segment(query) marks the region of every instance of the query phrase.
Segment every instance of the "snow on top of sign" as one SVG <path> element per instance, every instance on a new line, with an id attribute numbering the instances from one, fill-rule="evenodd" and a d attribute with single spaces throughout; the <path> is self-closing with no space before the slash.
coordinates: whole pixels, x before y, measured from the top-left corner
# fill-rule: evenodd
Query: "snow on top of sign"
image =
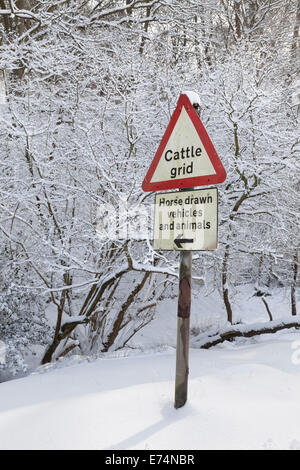
<path id="1" fill-rule="evenodd" d="M 199 95 L 196 92 L 192 91 L 186 90 L 181 93 L 187 95 L 192 105 L 197 104 L 200 106 L 200 99 Z"/>

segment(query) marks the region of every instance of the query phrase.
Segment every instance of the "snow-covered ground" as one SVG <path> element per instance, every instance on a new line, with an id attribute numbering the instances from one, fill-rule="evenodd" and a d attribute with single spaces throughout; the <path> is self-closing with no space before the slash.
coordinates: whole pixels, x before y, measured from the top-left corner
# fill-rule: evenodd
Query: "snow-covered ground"
<path id="1" fill-rule="evenodd" d="M 177 312 L 177 297 L 172 299 L 162 301 L 158 306 L 155 318 L 152 322 L 135 335 L 130 343 L 134 348 L 139 347 L 144 350 L 150 348 L 155 348 L 163 346 L 176 346 Z M 222 329 L 227 326 L 226 313 L 223 300 L 219 294 L 215 291 L 207 295 L 205 294 L 205 290 L 194 285 L 191 312 L 191 327 L 192 333 L 196 334 L 201 331 L 206 331 Z M 233 322 L 238 323 L 255 324 L 259 322 L 268 322 L 269 318 L 265 307 L 260 297 L 254 295 L 255 290 L 252 284 L 237 287 L 236 295 L 231 298 L 233 313 Z M 291 320 L 291 311 L 289 294 L 288 290 L 278 288 L 272 289 L 266 299 L 274 320 L 284 319 Z M 299 292 L 298 293 L 298 302 L 300 301 Z"/>
<path id="2" fill-rule="evenodd" d="M 117 356 L 101 358 L 92 362 L 74 363 L 74 359 L 62 367 L 57 366 L 45 368 L 28 377 L 0 384 L 0 449 L 187 449 L 300 449 L 300 332 L 290 331 L 239 342 L 235 344 L 224 344 L 209 350 L 191 350 L 189 392 L 188 404 L 178 411 L 173 408 L 175 357 L 175 350 L 171 347 L 145 354 L 132 352 L 126 357 Z"/>

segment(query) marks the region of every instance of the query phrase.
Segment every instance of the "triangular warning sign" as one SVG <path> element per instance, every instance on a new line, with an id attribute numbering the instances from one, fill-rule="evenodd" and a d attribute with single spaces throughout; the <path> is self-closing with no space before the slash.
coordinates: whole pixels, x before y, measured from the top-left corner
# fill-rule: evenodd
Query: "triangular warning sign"
<path id="1" fill-rule="evenodd" d="M 187 95 L 181 94 L 175 110 L 142 185 L 143 191 L 155 191 L 216 184 L 224 182 L 226 178 L 226 172 L 210 139 L 198 115 L 192 105 Z"/>

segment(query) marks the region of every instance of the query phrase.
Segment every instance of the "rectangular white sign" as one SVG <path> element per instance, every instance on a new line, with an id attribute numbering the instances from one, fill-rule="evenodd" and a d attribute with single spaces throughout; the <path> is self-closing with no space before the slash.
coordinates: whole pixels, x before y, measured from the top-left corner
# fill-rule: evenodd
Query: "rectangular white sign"
<path id="1" fill-rule="evenodd" d="M 214 250 L 217 248 L 218 228 L 218 190 L 215 188 L 195 190 L 181 191 L 163 193 L 157 193 L 155 199 L 154 234 L 154 241 L 153 246 L 155 250 L 190 250 L 194 251 L 201 250 Z"/>

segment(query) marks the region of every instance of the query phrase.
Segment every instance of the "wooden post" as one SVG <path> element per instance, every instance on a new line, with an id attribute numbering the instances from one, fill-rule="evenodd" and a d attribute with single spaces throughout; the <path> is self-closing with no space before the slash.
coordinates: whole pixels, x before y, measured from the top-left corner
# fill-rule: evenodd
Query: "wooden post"
<path id="1" fill-rule="evenodd" d="M 179 282 L 178 313 L 177 338 L 176 361 L 175 397 L 175 409 L 182 407 L 186 403 L 187 399 L 189 364 L 189 347 L 190 325 L 191 290 L 192 266 L 192 251 L 182 251 L 180 255 Z"/>
<path id="2" fill-rule="evenodd" d="M 175 395 L 175 401 L 174 405 L 176 409 L 184 406 L 187 400 L 189 367 L 189 349 L 190 327 L 191 293 L 192 271 L 192 251 L 182 251 L 180 254 L 179 279 L 178 315 L 177 332 L 176 361 Z M 193 104 L 193 106 L 200 118 L 200 105 L 198 104 Z M 195 188 L 185 188 L 180 191 L 187 191 Z"/>

